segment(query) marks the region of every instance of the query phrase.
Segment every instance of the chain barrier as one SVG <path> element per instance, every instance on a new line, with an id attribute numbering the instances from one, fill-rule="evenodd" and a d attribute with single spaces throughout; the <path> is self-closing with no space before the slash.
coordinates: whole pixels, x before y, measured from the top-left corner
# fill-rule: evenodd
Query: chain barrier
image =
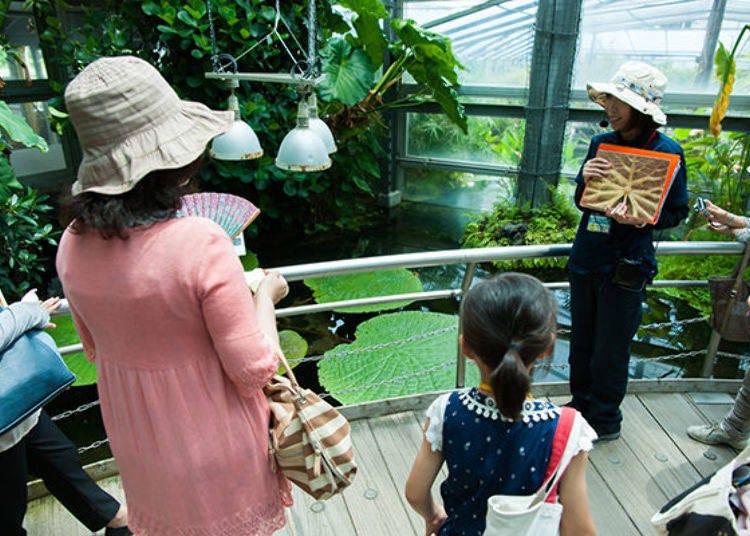
<path id="1" fill-rule="evenodd" d="M 51 421 L 56 421 L 65 419 L 75 414 L 82 413 L 91 408 L 100 404 L 100 402 L 98 399 L 91 402 L 82 405 L 77 408 L 71 410 L 67 410 L 62 412 L 61 413 L 51 417 Z"/>
<path id="2" fill-rule="evenodd" d="M 78 448 L 78 454 L 82 454 L 90 450 L 93 450 L 109 443 L 109 439 L 105 437 L 104 439 L 98 440 L 87 446 L 82 447 Z"/>

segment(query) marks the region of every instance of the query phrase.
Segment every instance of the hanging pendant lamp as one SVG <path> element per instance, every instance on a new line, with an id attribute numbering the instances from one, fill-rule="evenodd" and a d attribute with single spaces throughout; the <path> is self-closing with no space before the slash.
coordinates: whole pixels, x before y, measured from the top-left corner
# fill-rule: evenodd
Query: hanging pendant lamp
<path id="1" fill-rule="evenodd" d="M 313 130 L 321 139 L 324 143 L 327 153 L 330 154 L 337 152 L 337 147 L 332 132 L 326 123 L 318 117 L 317 98 L 314 92 L 309 95 L 307 104 L 309 119 L 309 128 Z"/>
<path id="2" fill-rule="evenodd" d="M 228 109 L 234 112 L 235 120 L 230 130 L 214 138 L 209 151 L 209 155 L 217 160 L 238 161 L 255 159 L 262 156 L 263 152 L 257 136 L 251 127 L 240 118 L 238 99 L 234 93 L 234 88 L 239 86 L 239 80 L 227 80 L 227 85 L 231 92 L 228 101 Z"/>
<path id="3" fill-rule="evenodd" d="M 304 97 L 298 104 L 297 126 L 285 136 L 279 148 L 278 156 L 275 161 L 276 166 L 285 170 L 306 172 L 321 171 L 331 167 L 332 162 L 328 155 L 325 144 L 318 134 L 310 128 L 309 123 L 308 109 Z"/>

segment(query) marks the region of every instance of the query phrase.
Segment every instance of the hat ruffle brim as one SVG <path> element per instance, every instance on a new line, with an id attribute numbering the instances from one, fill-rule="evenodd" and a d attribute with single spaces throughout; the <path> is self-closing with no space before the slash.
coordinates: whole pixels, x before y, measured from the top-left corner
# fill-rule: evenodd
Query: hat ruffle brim
<path id="1" fill-rule="evenodd" d="M 613 96 L 624 102 L 640 112 L 652 117 L 655 122 L 660 125 L 667 125 L 667 117 L 658 105 L 645 99 L 627 87 L 623 87 L 611 82 L 606 82 L 596 83 L 592 82 L 587 84 L 587 89 L 588 95 L 591 100 L 596 102 L 598 97 L 602 94 L 608 94 Z"/>
<path id="2" fill-rule="evenodd" d="M 161 169 L 173 169 L 185 166 L 200 156 L 211 139 L 229 130 L 234 120 L 234 113 L 230 111 L 215 111 L 198 102 L 182 101 L 180 112 L 165 119 L 151 128 L 146 128 L 126 137 L 117 144 L 85 149 L 75 182 L 72 186 L 72 194 L 77 195 L 86 192 L 93 192 L 108 195 L 118 195 L 131 190 L 140 180 L 153 171 Z"/>

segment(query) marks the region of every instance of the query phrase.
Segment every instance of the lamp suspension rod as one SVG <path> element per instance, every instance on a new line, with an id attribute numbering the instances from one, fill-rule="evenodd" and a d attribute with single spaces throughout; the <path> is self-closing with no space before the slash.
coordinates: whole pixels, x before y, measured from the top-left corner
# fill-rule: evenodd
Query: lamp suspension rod
<path id="1" fill-rule="evenodd" d="M 311 78 L 315 76 L 316 72 L 316 11 L 315 0 L 309 0 L 308 5 L 308 69 L 307 76 Z"/>

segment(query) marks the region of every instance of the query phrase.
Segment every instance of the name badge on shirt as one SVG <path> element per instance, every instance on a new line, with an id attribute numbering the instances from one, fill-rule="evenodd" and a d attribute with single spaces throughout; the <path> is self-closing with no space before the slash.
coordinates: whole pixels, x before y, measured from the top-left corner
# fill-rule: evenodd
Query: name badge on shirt
<path id="1" fill-rule="evenodd" d="M 599 214 L 594 214 L 590 214 L 586 229 L 590 232 L 601 233 L 609 233 L 610 227 L 610 222 L 609 218 L 603 215 Z"/>

